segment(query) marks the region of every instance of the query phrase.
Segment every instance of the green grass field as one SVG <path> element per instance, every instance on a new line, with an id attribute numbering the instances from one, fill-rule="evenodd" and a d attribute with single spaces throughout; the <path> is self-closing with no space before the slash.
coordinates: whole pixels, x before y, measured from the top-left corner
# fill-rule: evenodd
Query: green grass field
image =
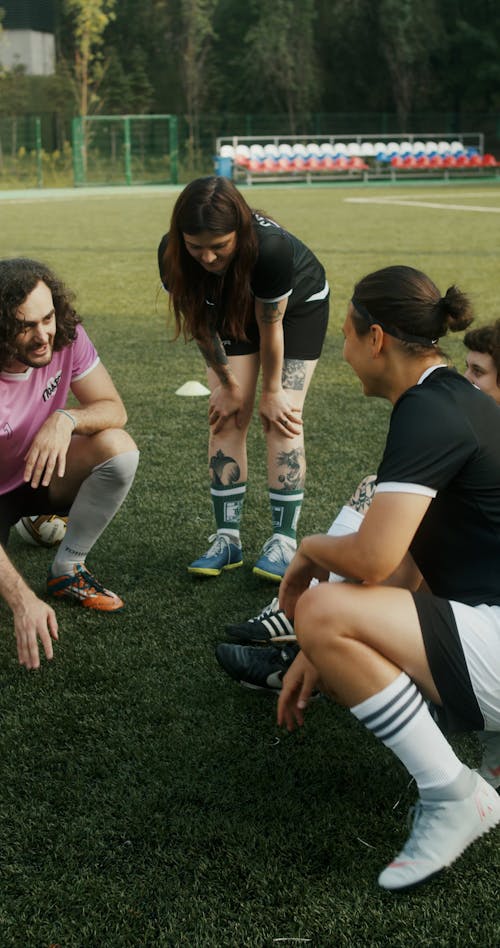
<path id="1" fill-rule="evenodd" d="M 245 568 L 204 583 L 187 576 L 186 564 L 203 550 L 212 525 L 206 478 L 206 399 L 176 397 L 175 390 L 188 379 L 204 380 L 203 363 L 194 346 L 172 342 L 156 268 L 156 245 L 167 227 L 175 192 L 164 190 L 1 197 L 0 256 L 25 255 L 45 260 L 76 290 L 80 313 L 128 407 L 130 431 L 141 449 L 141 465 L 129 499 L 88 560 L 98 577 L 127 600 L 121 616 L 90 615 L 69 605 L 59 605 L 60 638 L 53 663 L 30 675 L 17 665 L 10 613 L 0 606 L 3 646 L 0 652 L 1 749 L 0 754 L 0 947 L 107 948 L 126 946 L 209 948 L 413 946 L 495 948 L 500 944 L 498 831 L 478 843 L 451 869 L 415 894 L 394 897 L 377 890 L 376 875 L 406 839 L 406 812 L 415 795 L 400 764 L 357 725 L 348 712 L 324 700 L 314 703 L 302 733 L 287 735 L 276 728 L 274 699 L 241 689 L 221 673 L 212 655 L 226 622 L 248 617 L 270 600 L 276 588 L 254 577 L 250 568 L 270 530 L 262 436 L 256 419 L 250 434 L 250 483 L 243 528 Z M 329 336 L 305 408 L 309 470 L 301 534 L 325 529 L 362 474 L 376 469 L 390 411 L 388 403 L 363 399 L 359 383 L 342 360 L 341 325 L 354 281 L 376 267 L 401 262 L 424 269 L 444 291 L 453 281 L 473 296 L 479 323 L 499 317 L 500 186 L 254 188 L 244 192 L 251 205 L 266 210 L 305 240 L 324 262 L 334 295 Z M 13 535 L 10 554 L 36 590 L 42 595 L 51 552 L 29 548 Z M 467 763 L 476 766 L 479 751 L 472 736 L 455 741 Z M 461 341 L 455 337 L 444 346 L 460 368 L 465 357 Z"/>

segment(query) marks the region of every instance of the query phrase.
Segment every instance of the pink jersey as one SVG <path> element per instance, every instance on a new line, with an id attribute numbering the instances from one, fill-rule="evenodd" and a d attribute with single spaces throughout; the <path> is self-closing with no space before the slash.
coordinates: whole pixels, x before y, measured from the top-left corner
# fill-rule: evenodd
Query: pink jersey
<path id="1" fill-rule="evenodd" d="M 0 494 L 7 493 L 23 483 L 25 458 L 34 437 L 47 418 L 58 408 L 64 408 L 71 384 L 87 375 L 100 361 L 96 350 L 82 326 L 78 324 L 75 342 L 54 354 L 51 362 L 46 366 L 38 368 L 28 367 L 25 372 L 18 374 L 0 372 Z"/>

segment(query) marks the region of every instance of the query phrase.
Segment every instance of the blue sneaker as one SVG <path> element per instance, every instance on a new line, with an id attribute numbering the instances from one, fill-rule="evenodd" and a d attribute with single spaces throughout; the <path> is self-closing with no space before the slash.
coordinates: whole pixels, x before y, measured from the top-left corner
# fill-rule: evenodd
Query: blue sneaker
<path id="1" fill-rule="evenodd" d="M 286 570 L 296 551 L 295 545 L 284 536 L 275 534 L 265 542 L 260 557 L 254 566 L 253 571 L 254 574 L 279 583 L 283 577 Z"/>
<path id="2" fill-rule="evenodd" d="M 224 570 L 231 570 L 240 567 L 243 563 L 241 546 L 233 542 L 233 538 L 222 533 L 218 533 L 208 537 L 211 545 L 205 554 L 191 563 L 188 567 L 188 572 L 202 576 L 218 576 Z"/>

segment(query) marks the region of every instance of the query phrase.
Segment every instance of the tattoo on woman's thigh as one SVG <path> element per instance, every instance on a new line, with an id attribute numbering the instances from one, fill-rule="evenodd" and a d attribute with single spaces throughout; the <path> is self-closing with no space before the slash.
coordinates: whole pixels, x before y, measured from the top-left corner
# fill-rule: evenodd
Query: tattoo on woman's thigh
<path id="1" fill-rule="evenodd" d="M 306 368 L 304 360 L 290 359 L 285 359 L 283 363 L 282 376 L 282 385 L 284 389 L 301 390 L 304 388 L 306 376 Z"/>

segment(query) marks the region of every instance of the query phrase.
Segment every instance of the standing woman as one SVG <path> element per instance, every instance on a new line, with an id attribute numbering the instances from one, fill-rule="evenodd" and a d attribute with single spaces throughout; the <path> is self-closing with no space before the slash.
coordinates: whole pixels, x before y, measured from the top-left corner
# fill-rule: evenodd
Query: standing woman
<path id="1" fill-rule="evenodd" d="M 273 534 L 265 543 L 253 572 L 279 583 L 295 551 L 297 525 L 303 500 L 306 469 L 302 415 L 306 394 L 322 348 L 328 322 L 329 290 L 323 266 L 303 243 L 272 220 L 251 209 L 235 186 L 223 176 L 194 179 L 180 194 L 173 209 L 169 232 L 162 238 L 158 252 L 160 274 L 175 316 L 177 333 L 194 339 L 206 360 L 210 393 L 209 405 L 209 460 L 210 486 L 217 531 L 208 550 L 188 567 L 190 573 L 213 576 L 242 565 L 240 523 L 247 480 L 247 434 L 253 411 L 258 375 L 262 369 L 262 390 L 259 413 L 267 441 L 267 467 Z"/>
<path id="2" fill-rule="evenodd" d="M 344 325 L 344 356 L 363 383 L 364 394 L 388 399 L 393 407 L 385 449 L 377 474 L 376 492 L 358 532 L 345 537 L 313 536 L 304 538 L 282 584 L 279 601 L 289 617 L 295 615 L 295 630 L 302 649 L 285 677 L 277 717 L 291 729 L 302 722 L 308 699 L 318 683 L 394 753 L 415 780 L 419 794 L 411 835 L 398 856 L 379 875 L 379 885 L 392 891 L 417 885 L 453 862 L 467 846 L 500 822 L 500 799 L 493 787 L 462 763 L 439 728 L 424 698 L 430 702 L 449 729 L 500 732 L 500 414 L 492 399 L 446 365 L 437 341 L 449 331 L 464 329 L 472 319 L 468 299 L 454 286 L 443 297 L 429 278 L 410 267 L 397 266 L 372 273 L 357 283 Z M 331 569 L 358 584 L 323 582 Z M 394 571 L 406 566 L 406 588 L 398 588 Z M 308 589 L 313 576 L 321 583 Z"/>

